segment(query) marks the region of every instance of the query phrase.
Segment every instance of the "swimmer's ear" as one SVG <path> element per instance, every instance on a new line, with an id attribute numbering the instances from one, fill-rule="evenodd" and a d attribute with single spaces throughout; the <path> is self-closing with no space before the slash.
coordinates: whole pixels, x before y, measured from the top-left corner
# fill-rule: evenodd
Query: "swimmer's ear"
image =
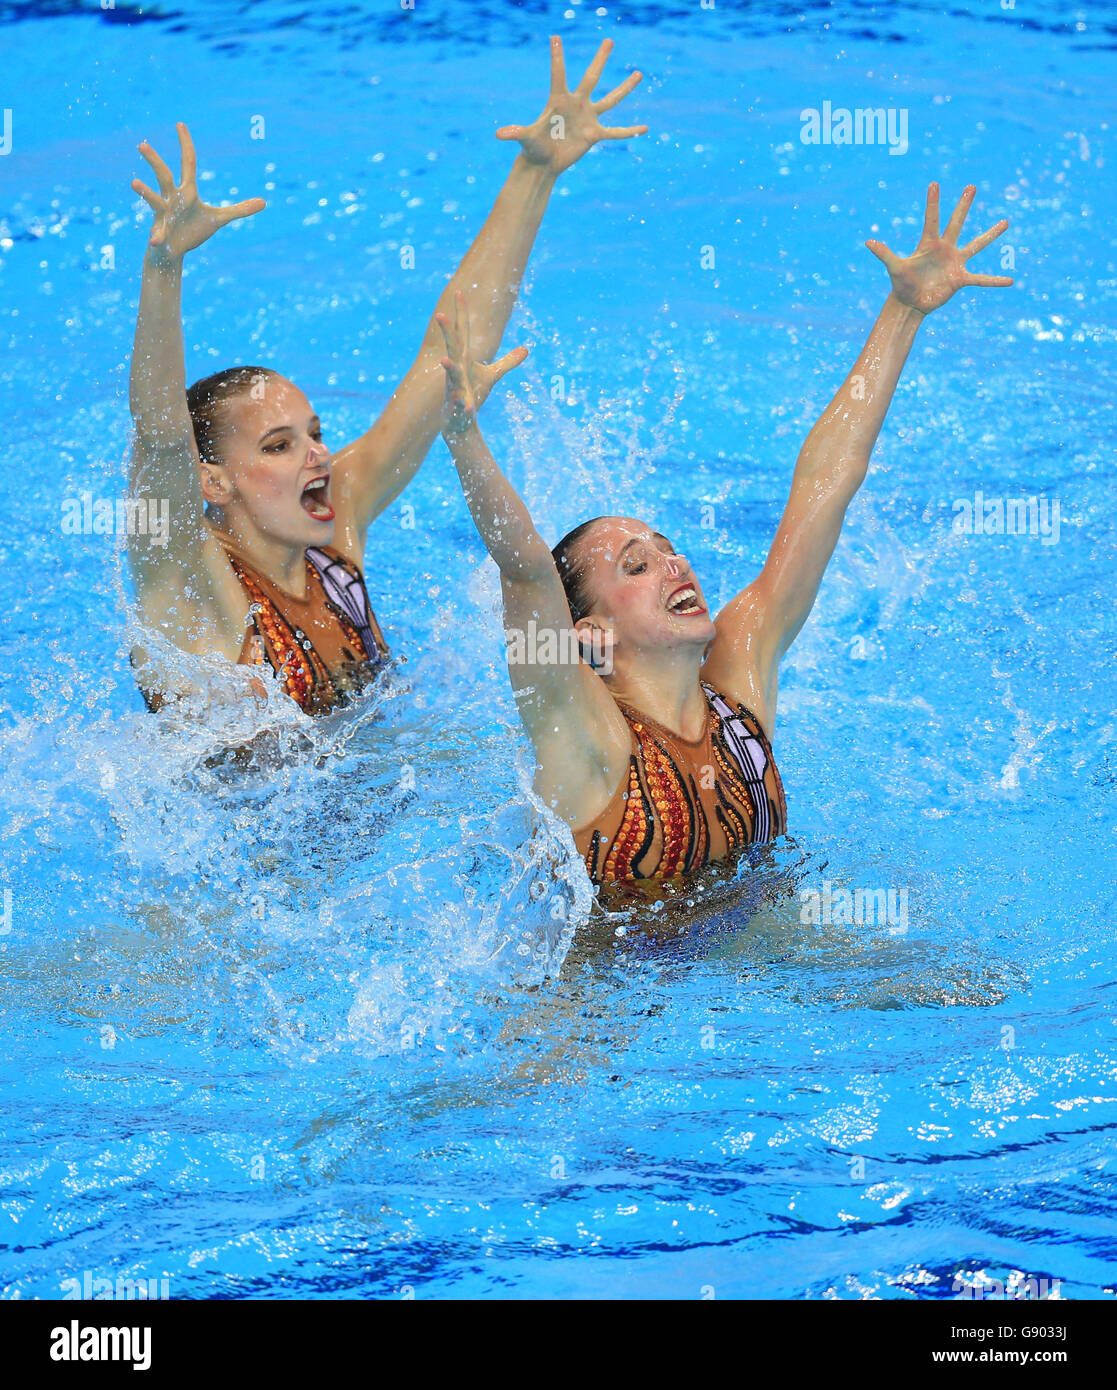
<path id="1" fill-rule="evenodd" d="M 227 504 L 233 498 L 233 489 L 224 468 L 218 465 L 202 464 L 200 477 L 202 494 L 206 503 L 219 507 Z"/>
<path id="2" fill-rule="evenodd" d="M 612 626 L 604 627 L 587 619 L 581 619 L 575 626 L 582 658 L 599 675 L 608 675 L 612 673 L 614 653 L 616 642 Z"/>

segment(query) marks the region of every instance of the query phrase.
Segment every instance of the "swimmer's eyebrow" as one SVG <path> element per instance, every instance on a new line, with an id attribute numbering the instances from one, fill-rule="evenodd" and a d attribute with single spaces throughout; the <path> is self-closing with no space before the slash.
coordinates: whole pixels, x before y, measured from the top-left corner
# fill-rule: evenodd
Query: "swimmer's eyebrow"
<path id="1" fill-rule="evenodd" d="M 630 546 L 641 542 L 646 538 L 642 537 L 633 537 L 623 546 L 618 558 L 618 562 L 623 558 Z M 661 533 L 653 532 L 651 534 L 653 538 L 664 542 L 673 550 L 675 549 L 669 539 Z"/>
<path id="2" fill-rule="evenodd" d="M 263 435 L 258 442 L 262 444 L 273 435 L 285 432 L 293 432 L 294 427 L 288 424 L 284 424 L 272 428 Z M 321 423 L 318 415 L 313 415 L 308 424 L 308 429 Z"/>

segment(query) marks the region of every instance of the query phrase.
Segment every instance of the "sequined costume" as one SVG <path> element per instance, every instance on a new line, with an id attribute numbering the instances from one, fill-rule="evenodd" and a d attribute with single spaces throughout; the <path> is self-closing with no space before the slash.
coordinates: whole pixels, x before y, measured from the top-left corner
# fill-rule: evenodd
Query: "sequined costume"
<path id="1" fill-rule="evenodd" d="M 250 566 L 243 555 L 222 539 L 229 561 L 251 602 L 249 613 L 251 621 L 239 659 L 240 664 L 268 664 L 282 675 L 286 691 L 308 714 L 324 714 L 340 705 L 373 678 L 389 653 L 373 613 L 361 573 L 357 566 L 332 547 L 311 547 L 306 550 L 306 597 L 296 599 Z"/>
<path id="2" fill-rule="evenodd" d="M 306 550 L 306 594 L 300 599 L 288 593 L 250 565 L 246 556 L 223 536 L 217 536 L 250 603 L 248 625 L 238 664 L 268 666 L 281 675 L 284 688 L 306 713 L 319 716 L 340 706 L 378 675 L 389 651 L 374 616 L 360 569 L 333 547 L 313 547 Z M 156 712 L 166 701 L 161 692 L 142 690 L 147 708 Z"/>
<path id="3" fill-rule="evenodd" d="M 767 738 L 757 718 L 740 703 L 736 708 L 710 685 L 703 683 L 708 709 L 706 729 L 698 741 L 688 741 L 631 707 L 617 701 L 632 731 L 634 748 L 625 777 L 607 807 L 588 825 L 575 832 L 574 839 L 594 883 L 607 885 L 678 880 L 711 862 L 731 858 L 745 845 L 781 836 L 786 826 L 786 804 L 782 782 Z"/>

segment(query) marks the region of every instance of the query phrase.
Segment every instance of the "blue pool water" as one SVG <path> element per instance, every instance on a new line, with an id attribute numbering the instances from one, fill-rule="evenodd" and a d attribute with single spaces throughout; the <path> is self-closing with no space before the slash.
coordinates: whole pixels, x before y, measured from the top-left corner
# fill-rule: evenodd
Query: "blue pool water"
<path id="1" fill-rule="evenodd" d="M 0 107 L 11 114 L 11 151 L 0 159 L 0 412 L 9 435 L 8 502 L 0 518 L 2 802 L 0 1282 L 8 1298 L 58 1297 L 90 1277 L 166 1279 L 171 1297 L 954 1297 L 963 1282 L 1050 1280 L 1070 1299 L 1113 1293 L 1115 1104 L 1113 455 L 1117 277 L 1112 237 L 1117 6 L 750 6 L 440 3 L 322 6 L 180 3 L 141 10 L 120 4 L 0 5 Z M 599 148 L 559 184 L 508 341 L 534 344 L 530 363 L 487 409 L 490 438 L 549 539 L 604 509 L 656 521 L 723 602 L 763 563 L 803 435 L 847 371 L 888 286 L 864 239 L 913 248 L 928 180 L 979 187 L 972 232 L 1008 215 L 1016 288 L 962 294 L 925 325 L 813 616 L 784 663 L 774 748 L 787 786 L 791 833 L 729 899 L 650 932 L 588 928 L 589 888 L 568 839 L 525 792 L 526 756 L 504 671 L 495 588 L 442 445 L 369 538 L 368 583 L 389 643 L 408 658 L 384 693 L 319 726 L 273 709 L 256 766 L 236 773 L 211 762 L 221 735 L 145 716 L 128 674 L 128 582 L 112 538 L 62 534 L 63 500 L 125 490 L 127 366 L 147 215 L 129 190 L 141 138 L 172 154 L 176 118 L 192 125 L 208 196 L 267 196 L 268 212 L 192 256 L 185 282 L 190 379 L 239 360 L 272 364 L 308 391 L 335 446 L 365 428 L 410 360 L 436 295 L 494 198 L 512 156 L 490 133 L 541 108 L 551 30 L 564 34 L 574 77 L 604 35 L 618 41 L 611 70 L 648 73 L 623 117 L 652 127 L 640 144 Z M 910 149 L 803 145 L 799 112 L 825 103 L 907 110 Z M 1059 499 L 1059 538 L 953 533 L 954 503 L 977 493 Z M 903 923 L 803 922 L 804 892 L 825 884 L 906 894 Z"/>

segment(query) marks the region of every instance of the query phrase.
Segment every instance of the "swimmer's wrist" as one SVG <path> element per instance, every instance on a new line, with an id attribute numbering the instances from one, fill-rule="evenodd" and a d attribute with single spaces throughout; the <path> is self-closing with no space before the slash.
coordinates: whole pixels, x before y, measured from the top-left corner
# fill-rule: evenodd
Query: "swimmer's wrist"
<path id="1" fill-rule="evenodd" d="M 898 312 L 909 322 L 917 328 L 930 311 L 921 310 L 902 299 L 892 290 L 886 299 L 885 308 L 891 307 L 893 312 Z"/>
<path id="2" fill-rule="evenodd" d="M 521 149 L 517 154 L 513 162 L 511 176 L 536 183 L 541 191 L 551 191 L 558 177 L 558 172 L 551 165 L 530 160 Z"/>
<path id="3" fill-rule="evenodd" d="M 175 274 L 181 272 L 184 257 L 175 254 L 168 250 L 165 245 L 159 244 L 153 245 L 149 243 L 145 253 L 145 266 L 164 274 Z"/>
<path id="4" fill-rule="evenodd" d="M 467 420 L 460 422 L 443 422 L 441 435 L 453 453 L 456 450 L 474 443 L 481 437 L 477 416 L 474 412 Z"/>

